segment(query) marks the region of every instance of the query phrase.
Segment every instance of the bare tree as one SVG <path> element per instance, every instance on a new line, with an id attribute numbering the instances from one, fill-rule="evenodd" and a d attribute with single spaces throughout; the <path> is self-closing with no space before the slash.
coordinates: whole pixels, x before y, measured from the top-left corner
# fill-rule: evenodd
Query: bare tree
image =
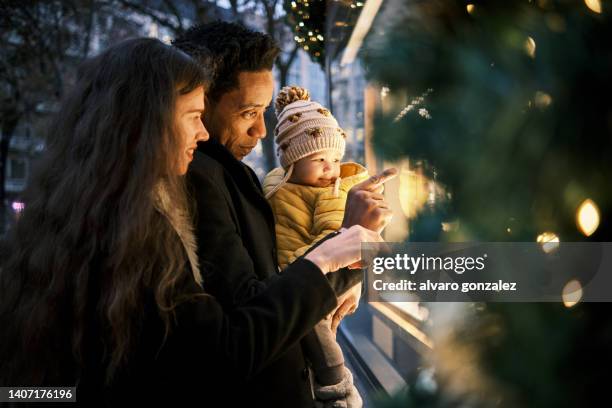
<path id="1" fill-rule="evenodd" d="M 74 79 L 76 66 L 85 58 L 102 47 L 129 36 L 147 34 L 142 31 L 143 21 L 134 17 L 143 16 L 166 30 L 172 36 L 178 35 L 190 25 L 228 17 L 214 0 L 45 0 L 24 2 L 16 0 L 0 1 L 0 40 L 3 44 L 0 54 L 0 211 L 4 211 L 6 163 L 11 139 L 22 121 L 32 122 L 45 111 L 52 110 L 62 96 L 65 85 Z M 292 34 L 284 19 L 284 13 L 279 0 L 229 0 L 229 19 L 241 22 L 254 12 L 261 17 L 259 28 L 268 32 L 285 50 L 276 62 L 281 87 L 286 84 L 289 70 L 298 52 L 298 47 L 292 40 Z M 265 166 L 270 169 L 275 165 L 274 142 L 271 136 L 264 140 L 263 146 Z M 269 133 L 275 124 L 276 118 L 267 111 L 266 117 Z"/>
<path id="2" fill-rule="evenodd" d="M 277 0 L 258 0 L 254 2 L 254 7 L 260 9 L 265 19 L 265 28 L 268 34 L 272 36 L 280 45 L 283 51 L 275 63 L 275 66 L 278 71 L 280 88 L 287 85 L 289 71 L 299 51 L 298 44 L 293 40 L 293 36 L 290 29 L 285 20 L 285 16 L 281 1 Z M 276 158 L 273 131 L 277 121 L 275 114 L 270 108 L 266 113 L 265 117 L 268 136 L 262 140 L 262 149 L 264 156 L 265 165 L 268 170 L 274 168 L 276 164 Z"/>
<path id="3" fill-rule="evenodd" d="M 89 54 L 89 44 L 93 27 L 93 15 L 95 8 L 93 0 L 73 1 L 4 1 L 0 3 L 0 39 L 3 45 L 0 52 L 0 212 L 4 215 L 6 164 L 11 140 L 20 122 L 26 117 L 29 121 L 38 114 L 41 107 L 52 105 L 61 98 L 66 80 L 77 63 Z"/>

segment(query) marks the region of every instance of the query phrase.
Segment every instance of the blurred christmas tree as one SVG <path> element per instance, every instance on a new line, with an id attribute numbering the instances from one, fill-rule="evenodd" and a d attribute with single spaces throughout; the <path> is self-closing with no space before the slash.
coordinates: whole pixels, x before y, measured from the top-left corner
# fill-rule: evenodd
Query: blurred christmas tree
<path id="1" fill-rule="evenodd" d="M 580 1 L 503 1 L 468 4 L 455 1 L 389 2 L 385 16 L 391 16 L 383 35 L 370 35 L 365 57 L 370 76 L 396 94 L 410 95 L 411 100 L 428 93 L 413 109 L 400 113 L 401 107 L 377 118 L 374 146 L 386 158 L 422 158 L 435 167 L 438 179 L 448 187 L 453 196 L 453 208 L 463 230 L 462 238 L 497 241 L 533 241 L 542 232 L 552 232 L 562 241 L 585 240 L 585 234 L 576 225 L 577 212 L 581 204 L 590 199 L 600 223 L 589 239 L 603 241 L 610 237 L 610 210 L 612 206 L 612 101 L 612 66 L 610 14 L 596 1 L 586 1 L 600 6 L 592 10 Z"/>
<path id="2" fill-rule="evenodd" d="M 371 79 L 388 88 L 390 99 L 410 102 L 378 114 L 373 146 L 384 158 L 422 160 L 435 168 L 435 177 L 452 195 L 449 217 L 458 220 L 458 232 L 443 239 L 494 241 L 528 241 L 558 239 L 562 241 L 610 241 L 612 200 L 612 68 L 610 3 L 593 0 L 578 1 L 560 0 L 476 2 L 444 1 L 407 2 L 390 0 L 377 20 L 378 30 L 370 34 L 363 55 Z M 606 372 L 611 368 L 612 320 L 608 304 L 450 304 L 440 314 L 432 313 L 430 332 L 436 344 L 427 368 L 415 376 L 406 394 L 376 406 L 455 407 L 569 407 L 601 405 L 600 399 L 606 392 Z M 451 308 L 468 308 L 454 318 L 443 320 Z"/>

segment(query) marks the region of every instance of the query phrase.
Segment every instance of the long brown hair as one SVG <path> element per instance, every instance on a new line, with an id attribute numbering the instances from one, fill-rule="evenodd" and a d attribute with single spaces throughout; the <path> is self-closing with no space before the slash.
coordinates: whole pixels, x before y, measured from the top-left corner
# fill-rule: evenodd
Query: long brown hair
<path id="1" fill-rule="evenodd" d="M 10 238 L 11 252 L 0 273 L 0 384 L 53 384 L 65 379 L 66 372 L 78 372 L 86 353 L 84 340 L 93 315 L 108 354 L 105 365 L 108 382 L 126 360 L 142 319 L 145 291 L 151 291 L 168 330 L 176 282 L 186 270 L 186 257 L 176 233 L 164 217 L 160 217 L 153 198 L 157 186 L 163 181 L 173 204 L 186 209 L 186 198 L 182 177 L 173 175 L 180 154 L 173 127 L 176 97 L 208 83 L 206 73 L 186 54 L 155 39 L 132 39 L 113 46 L 81 67 L 75 87 L 65 100 L 50 127 L 47 150 L 30 183 L 25 199 L 26 207 Z M 68 356 L 68 363 L 57 356 Z"/>

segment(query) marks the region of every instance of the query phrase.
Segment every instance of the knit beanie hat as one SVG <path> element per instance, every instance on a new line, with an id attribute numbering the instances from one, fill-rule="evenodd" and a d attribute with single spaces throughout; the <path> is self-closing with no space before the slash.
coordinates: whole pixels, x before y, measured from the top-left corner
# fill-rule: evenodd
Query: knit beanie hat
<path id="1" fill-rule="evenodd" d="M 275 128 L 275 140 L 278 147 L 278 153 L 281 166 L 286 170 L 294 163 L 304 157 L 325 150 L 335 150 L 343 157 L 345 150 L 345 140 L 346 136 L 329 110 L 318 103 L 311 100 L 307 89 L 296 86 L 288 86 L 281 89 L 275 101 L 275 105 L 278 122 Z"/>
<path id="2" fill-rule="evenodd" d="M 302 158 L 321 151 L 332 150 L 338 152 L 340 156 L 344 156 L 346 143 L 346 134 L 340 127 L 330 111 L 318 103 L 310 100 L 310 96 L 307 89 L 296 86 L 285 86 L 279 93 L 275 101 L 275 108 L 278 122 L 275 128 L 275 139 L 277 146 L 277 152 L 281 165 L 286 172 L 282 182 L 266 196 L 270 196 L 291 177 L 294 163 Z"/>

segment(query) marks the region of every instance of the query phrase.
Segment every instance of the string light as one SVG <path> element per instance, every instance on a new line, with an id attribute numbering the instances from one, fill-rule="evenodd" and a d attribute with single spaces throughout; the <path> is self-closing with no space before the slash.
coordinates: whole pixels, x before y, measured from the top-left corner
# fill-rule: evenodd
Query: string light
<path id="1" fill-rule="evenodd" d="M 535 104 L 538 108 L 543 109 L 549 106 L 552 102 L 552 97 L 548 94 L 544 92 L 538 91 L 535 95 Z"/>
<path id="2" fill-rule="evenodd" d="M 433 88 L 430 88 L 420 96 L 414 99 L 397 115 L 393 121 L 395 123 L 402 119 L 406 114 L 414 109 L 423 102 L 426 97 L 433 92 Z M 431 117 L 426 109 L 420 109 L 419 114 L 427 119 L 431 119 Z"/>
<path id="3" fill-rule="evenodd" d="M 543 251 L 548 254 L 556 250 L 559 246 L 559 242 L 560 242 L 559 238 L 555 233 L 551 232 L 544 232 L 537 237 L 536 241 L 541 244 Z"/>
<path id="4" fill-rule="evenodd" d="M 600 213 L 598 208 L 594 201 L 587 199 L 582 202 L 578 209 L 576 213 L 576 222 L 579 230 L 587 237 L 593 234 L 597 229 L 599 225 L 600 221 Z"/>
<path id="5" fill-rule="evenodd" d="M 531 58 L 535 58 L 536 49 L 536 45 L 535 41 L 532 37 L 528 37 L 525 41 L 524 46 L 526 52 Z"/>
<path id="6" fill-rule="evenodd" d="M 601 14 L 602 10 L 601 0 L 584 0 L 585 5 L 592 11 L 596 13 Z"/>
<path id="7" fill-rule="evenodd" d="M 323 27 L 319 15 L 324 16 L 325 10 L 324 2 L 312 2 L 308 0 L 294 0 L 286 3 L 285 9 L 289 19 L 291 21 L 294 33 L 294 40 L 303 50 L 308 52 L 312 58 L 320 62 L 322 60 L 324 52 L 324 38 L 321 34 Z"/>
<path id="8" fill-rule="evenodd" d="M 574 306 L 581 300 L 583 293 L 582 286 L 578 280 L 573 279 L 567 282 L 564 287 L 562 291 L 562 299 L 565 307 L 569 308 Z"/>

